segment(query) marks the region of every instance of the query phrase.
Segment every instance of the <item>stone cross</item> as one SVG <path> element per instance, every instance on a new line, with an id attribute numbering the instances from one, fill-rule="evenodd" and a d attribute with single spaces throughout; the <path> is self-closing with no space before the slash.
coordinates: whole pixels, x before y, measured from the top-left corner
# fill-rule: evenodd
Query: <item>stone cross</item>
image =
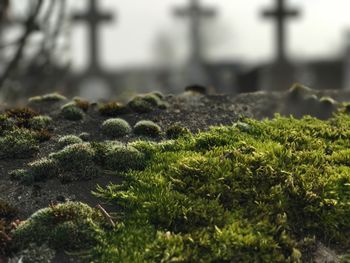
<path id="1" fill-rule="evenodd" d="M 300 14 L 299 10 L 295 9 L 288 9 L 285 5 L 285 0 L 276 0 L 276 5 L 275 9 L 271 10 L 266 10 L 262 13 L 265 18 L 274 19 L 276 22 L 276 43 L 277 53 L 276 62 L 279 63 L 285 63 L 286 61 L 286 20 L 289 18 L 294 18 L 299 16 Z"/>
<path id="2" fill-rule="evenodd" d="M 201 35 L 201 22 L 203 18 L 212 18 L 216 15 L 216 11 L 214 8 L 202 7 L 199 0 L 190 0 L 189 6 L 175 9 L 175 15 L 181 17 L 188 17 L 190 24 L 190 43 L 191 47 L 190 56 L 190 64 L 194 65 L 194 67 L 199 66 L 203 64 L 203 45 Z M 194 71 L 198 71 L 198 69 L 194 69 Z"/>
<path id="3" fill-rule="evenodd" d="M 90 59 L 88 71 L 90 72 L 97 73 L 101 72 L 101 67 L 99 59 L 100 45 L 99 27 L 101 23 L 105 22 L 109 22 L 113 20 L 113 14 L 108 12 L 103 13 L 99 12 L 98 5 L 98 0 L 89 0 L 89 5 L 88 9 L 86 13 L 77 13 L 73 15 L 73 21 L 80 22 L 84 22 L 88 25 L 89 29 L 89 42 L 90 48 L 89 46 Z"/>

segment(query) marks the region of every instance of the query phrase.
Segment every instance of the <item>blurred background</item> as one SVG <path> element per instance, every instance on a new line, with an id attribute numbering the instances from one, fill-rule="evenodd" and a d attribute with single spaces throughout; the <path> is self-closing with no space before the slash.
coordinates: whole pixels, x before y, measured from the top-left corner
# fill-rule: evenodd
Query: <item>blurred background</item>
<path id="1" fill-rule="evenodd" d="M 128 97 L 136 93 L 157 90 L 166 93 L 181 93 L 186 85 L 197 84 L 208 86 L 213 93 L 235 94 L 260 90 L 286 90 L 293 82 L 301 82 L 315 89 L 350 89 L 350 4 L 348 0 L 163 0 L 0 0 L 0 101 L 17 101 L 29 96 L 57 91 L 69 96 L 80 96 L 89 99 L 108 99 Z"/>

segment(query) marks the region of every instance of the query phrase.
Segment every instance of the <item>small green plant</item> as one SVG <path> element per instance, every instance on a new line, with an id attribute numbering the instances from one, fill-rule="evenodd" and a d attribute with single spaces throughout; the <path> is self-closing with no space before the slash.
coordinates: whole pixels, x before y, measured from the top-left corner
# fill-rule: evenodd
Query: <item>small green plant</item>
<path id="1" fill-rule="evenodd" d="M 118 138 L 129 134 L 130 132 L 131 134 L 132 129 L 128 122 L 124 120 L 119 118 L 114 118 L 116 119 L 109 119 L 103 122 L 102 126 L 101 127 L 103 133 L 108 136 L 112 138 Z"/>
<path id="2" fill-rule="evenodd" d="M 51 124 L 52 122 L 52 118 L 48 116 L 44 116 L 40 115 L 41 116 L 36 116 L 30 119 L 29 124 L 30 128 L 36 130 L 40 130 L 48 128 Z"/>
<path id="3" fill-rule="evenodd" d="M 3 136 L 0 139 L 0 159 L 19 158 L 28 158 L 32 156 L 39 149 L 37 140 L 35 138 L 33 133 L 25 129 L 14 129 L 13 131 L 5 132 Z"/>
<path id="4" fill-rule="evenodd" d="M 184 136 L 191 134 L 189 130 L 186 128 L 178 124 L 175 124 L 171 126 L 166 130 L 166 135 L 168 139 L 177 139 Z"/>
<path id="5" fill-rule="evenodd" d="M 38 211 L 27 220 L 20 225 L 13 233 L 13 245 L 19 249 L 26 249 L 32 244 L 39 246 L 47 244 L 49 248 L 57 250 L 66 250 L 71 251 L 91 248 L 98 243 L 98 236 L 100 229 L 103 224 L 103 218 L 99 211 L 79 202 L 69 202 L 62 204 L 52 205 L 48 208 L 42 209 Z"/>
<path id="6" fill-rule="evenodd" d="M 84 117 L 84 111 L 77 107 L 75 103 L 69 103 L 61 107 L 61 113 L 64 118 L 71 121 L 78 121 L 83 119 Z"/>
<path id="7" fill-rule="evenodd" d="M 137 135 L 151 137 L 156 137 L 160 135 L 161 133 L 161 127 L 153 122 L 148 120 L 144 120 L 137 122 L 134 127 L 134 133 Z"/>
<path id="8" fill-rule="evenodd" d="M 62 148 L 66 147 L 66 146 L 79 143 L 83 143 L 83 141 L 80 137 L 73 135 L 67 135 L 60 138 L 59 137 L 58 144 L 60 148 Z"/>
<path id="9" fill-rule="evenodd" d="M 61 95 L 57 93 L 50 93 L 52 94 L 48 94 L 41 96 L 37 96 L 29 98 L 29 102 L 35 103 L 48 102 L 57 102 L 66 100 L 67 98 L 62 95 Z"/>
<path id="10" fill-rule="evenodd" d="M 118 102 L 108 102 L 110 103 L 105 103 L 99 106 L 99 111 L 102 116 L 111 117 L 117 117 L 123 114 L 129 113 L 128 112 L 128 108 L 123 104 Z"/>

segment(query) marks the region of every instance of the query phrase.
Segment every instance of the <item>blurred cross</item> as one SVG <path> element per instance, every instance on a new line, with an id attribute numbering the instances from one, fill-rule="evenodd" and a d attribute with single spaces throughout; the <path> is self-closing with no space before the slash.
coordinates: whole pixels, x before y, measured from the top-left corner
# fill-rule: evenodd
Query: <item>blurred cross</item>
<path id="1" fill-rule="evenodd" d="M 99 29 L 100 24 L 104 22 L 109 22 L 113 20 L 113 14 L 108 12 L 103 13 L 99 12 L 98 5 L 98 0 L 89 0 L 89 5 L 88 9 L 86 13 L 77 13 L 73 15 L 73 21 L 80 22 L 84 22 L 88 25 L 89 29 L 89 42 L 90 48 L 89 46 L 90 59 L 88 71 L 97 73 L 101 72 L 101 67 L 99 59 L 100 55 L 99 54 L 100 49 L 99 48 L 100 44 Z"/>
<path id="2" fill-rule="evenodd" d="M 285 52 L 286 46 L 286 20 L 289 18 L 293 18 L 297 17 L 301 14 L 298 10 L 294 9 L 287 9 L 285 5 L 285 0 L 276 0 L 276 5 L 275 9 L 271 10 L 265 10 L 262 15 L 266 18 L 274 19 L 276 22 L 276 38 L 277 58 L 277 63 L 282 63 L 286 62 L 286 56 Z"/>
<path id="3" fill-rule="evenodd" d="M 203 18 L 207 18 L 206 19 L 215 17 L 216 13 L 215 8 L 202 7 L 199 0 L 190 0 L 189 6 L 175 9 L 175 15 L 181 17 L 188 17 L 190 21 L 190 43 L 191 47 L 190 56 L 190 63 L 195 67 L 200 67 L 203 63 L 203 48 L 201 32 L 201 22 Z"/>

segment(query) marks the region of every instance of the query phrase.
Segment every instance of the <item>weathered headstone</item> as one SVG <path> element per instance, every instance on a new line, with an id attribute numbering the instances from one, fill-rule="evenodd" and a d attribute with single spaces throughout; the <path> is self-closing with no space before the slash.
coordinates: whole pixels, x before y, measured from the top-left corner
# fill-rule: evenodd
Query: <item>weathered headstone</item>
<path id="1" fill-rule="evenodd" d="M 88 9 L 86 13 L 77 13 L 73 15 L 73 21 L 78 22 L 83 22 L 87 24 L 89 29 L 89 37 L 88 42 L 90 46 L 89 49 L 89 53 L 90 59 L 88 72 L 89 71 L 92 73 L 98 73 L 101 71 L 101 67 L 99 59 L 100 57 L 100 44 L 99 27 L 101 23 L 111 22 L 113 19 L 113 14 L 108 12 L 103 13 L 99 12 L 98 5 L 98 0 L 89 0 L 89 5 Z"/>
<path id="2" fill-rule="evenodd" d="M 204 63 L 203 49 L 202 34 L 202 20 L 212 18 L 216 16 L 216 9 L 209 7 L 204 7 L 201 5 L 199 0 L 190 0 L 189 6 L 175 9 L 175 15 L 182 18 L 187 17 L 189 20 L 190 28 L 189 32 L 190 50 L 190 56 L 188 64 L 189 66 L 188 72 L 187 81 L 192 83 L 207 84 L 207 75 L 203 67 Z"/>
<path id="3" fill-rule="evenodd" d="M 286 25 L 287 19 L 296 18 L 300 15 L 299 10 L 286 7 L 286 0 L 276 0 L 276 7 L 273 9 L 264 10 L 262 14 L 264 18 L 274 19 L 276 23 L 276 35 L 275 33 L 276 41 L 276 52 L 275 59 L 272 65 L 268 66 L 262 74 L 263 74 L 261 86 L 261 89 L 266 90 L 280 90 L 287 89 L 292 83 L 296 81 L 295 70 L 292 64 L 288 61 L 286 53 L 287 39 L 287 34 Z"/>
<path id="4" fill-rule="evenodd" d="M 88 26 L 89 34 L 87 42 L 89 46 L 89 58 L 88 67 L 85 73 L 81 77 L 79 88 L 80 95 L 88 98 L 95 99 L 101 98 L 96 96 L 105 96 L 111 92 L 111 87 L 109 87 L 109 81 L 106 77 L 106 75 L 100 62 L 100 31 L 99 29 L 102 23 L 112 22 L 113 18 L 113 14 L 110 12 L 103 12 L 99 11 L 98 4 L 99 0 L 89 0 L 88 10 L 84 13 L 75 13 L 73 16 L 73 22 L 80 22 L 84 23 Z M 99 89 L 94 91 L 91 82 L 94 83 L 95 89 Z M 89 85 L 86 84 L 90 83 Z"/>

